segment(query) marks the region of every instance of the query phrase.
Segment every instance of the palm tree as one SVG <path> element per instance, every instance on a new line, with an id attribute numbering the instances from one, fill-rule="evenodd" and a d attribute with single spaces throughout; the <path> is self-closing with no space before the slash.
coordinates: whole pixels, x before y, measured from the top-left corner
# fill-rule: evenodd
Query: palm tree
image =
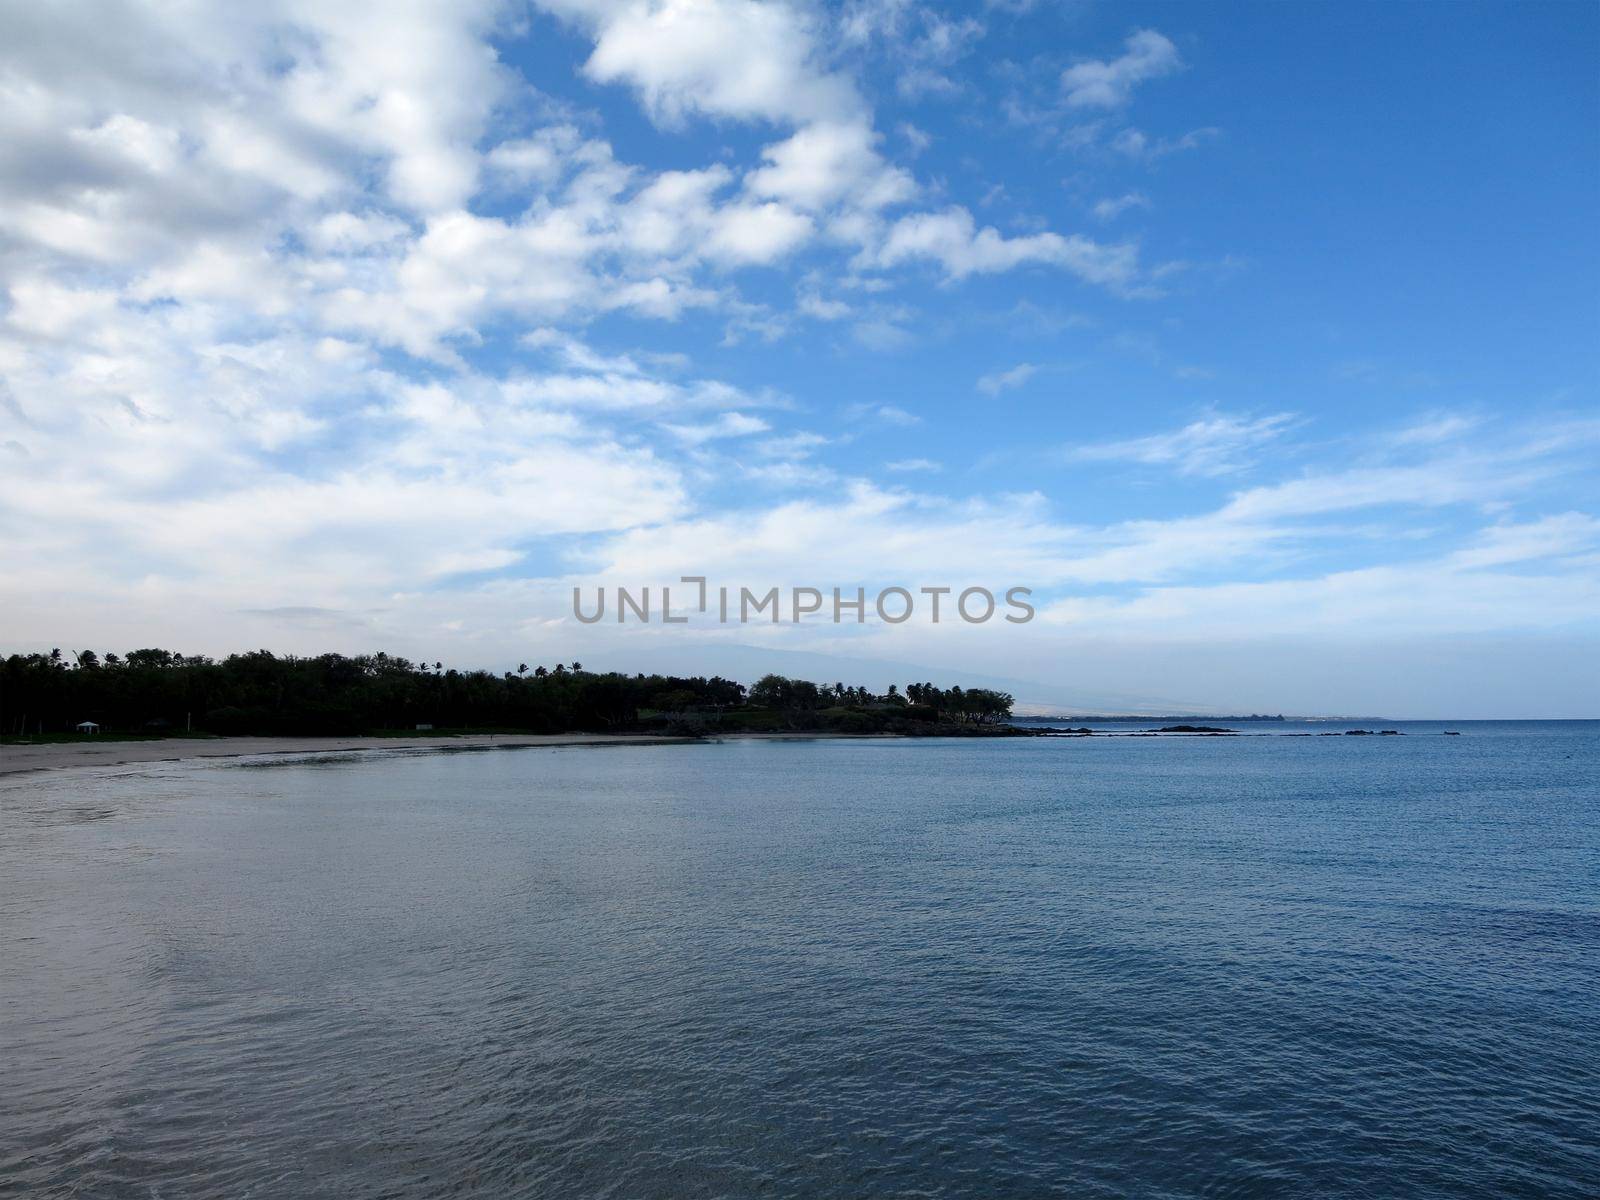
<path id="1" fill-rule="evenodd" d="M 571 669 L 574 673 L 578 673 L 582 671 L 582 667 L 581 663 L 575 660 L 571 665 Z"/>
<path id="2" fill-rule="evenodd" d="M 520 663 L 517 669 L 517 674 L 520 676 L 525 675 L 528 670 L 528 665 L 525 663 Z"/>

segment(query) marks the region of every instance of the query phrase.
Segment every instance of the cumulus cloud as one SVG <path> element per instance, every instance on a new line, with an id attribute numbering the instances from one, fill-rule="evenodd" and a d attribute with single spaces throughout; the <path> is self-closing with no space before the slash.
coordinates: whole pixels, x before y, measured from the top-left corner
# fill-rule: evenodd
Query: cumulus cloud
<path id="1" fill-rule="evenodd" d="M 1085 61 L 1068 68 L 1062 73 L 1061 84 L 1067 104 L 1072 107 L 1115 108 L 1127 104 L 1136 84 L 1177 71 L 1182 65 L 1176 46 L 1165 36 L 1153 30 L 1140 30 L 1126 38 L 1124 54 L 1114 59 Z"/>
<path id="2" fill-rule="evenodd" d="M 1130 290 L 1138 279 L 1137 249 L 1130 244 L 1102 244 L 1080 235 L 1063 236 L 1052 232 L 1007 237 L 991 226 L 978 228 L 969 210 L 955 205 L 937 213 L 917 213 L 898 219 L 879 248 L 862 256 L 866 264 L 884 269 L 918 259 L 937 263 L 952 280 L 975 274 L 994 274 L 1032 263 L 1059 267 L 1087 281 L 1120 290 Z"/>
<path id="3" fill-rule="evenodd" d="M 624 352 L 640 323 L 675 322 L 673 350 L 690 348 L 700 325 L 771 337 L 804 326 L 841 353 L 931 343 L 938 330 L 904 299 L 931 269 L 947 285 L 1034 265 L 1125 296 L 1151 290 L 1135 244 L 983 224 L 892 160 L 891 148 L 927 149 L 929 136 L 907 125 L 887 144 L 813 7 L 734 0 L 542 3 L 590 40 L 585 77 L 665 127 L 743 128 L 723 157 L 625 162 L 596 118 L 540 96 L 494 49 L 508 12 L 490 2 L 406 3 L 382 19 L 294 0 L 238 6 L 108 6 L 62 2 L 14 13 L 0 48 L 0 512 L 10 554 L 0 593 L 14 640 L 48 644 L 72 630 L 145 642 L 209 625 L 208 650 L 237 643 L 238 614 L 310 628 L 499 650 L 560 619 L 530 575 L 530 552 L 559 538 L 583 543 L 582 571 L 809 571 L 821 579 L 1020 578 L 1058 589 L 1059 609 L 1137 630 L 1176 611 L 1220 621 L 1243 596 L 1213 591 L 1198 575 L 1292 560 L 1342 521 L 1400 507 L 1468 514 L 1534 497 L 1593 428 L 1547 426 L 1538 439 L 1501 437 L 1445 412 L 1368 447 L 1371 461 L 1313 473 L 1264 473 L 1207 512 L 1163 520 L 1070 523 L 1040 494 L 935 495 L 936 458 L 896 457 L 868 484 L 844 468 L 854 440 L 872 474 L 895 439 L 939 437 L 940 398 L 779 395 L 732 354 L 719 372 L 677 355 Z M 1553 514 L 1508 515 L 1391 575 L 1326 575 L 1248 597 L 1264 614 L 1337 610 L 1330 597 L 1473 586 L 1490 601 L 1450 609 L 1460 628 L 1503 627 L 1537 586 L 1563 614 L 1592 599 L 1595 522 L 1567 504 Z M 1210 413 L 1180 429 L 1068 449 L 1069 461 L 1136 462 L 1224 481 L 1289 440 L 1290 418 Z M 1178 68 L 1176 51 L 1158 34 L 1136 34 L 1121 57 L 1068 70 L 1060 106 L 1118 108 L 1141 82 Z M 876 11 L 940 73 L 978 36 L 971 23 L 893 5 Z M 1168 144 L 1128 129 L 1113 144 L 1146 160 L 1207 136 L 1201 129 Z M 1034 366 L 1026 362 L 978 381 L 984 395 L 1021 385 Z M 726 480 L 750 485 L 746 499 L 728 504 Z"/>
<path id="4" fill-rule="evenodd" d="M 812 223 L 806 216 L 777 203 L 768 203 L 731 206 L 719 212 L 704 246 L 709 258 L 732 264 L 768 264 L 787 256 L 811 234 Z"/>
<path id="5" fill-rule="evenodd" d="M 781 199 L 803 209 L 819 209 L 848 197 L 865 209 L 875 210 L 910 199 L 915 193 L 915 185 L 905 171 L 886 165 L 875 148 L 877 137 L 865 124 L 819 122 L 804 127 L 786 141 L 767 147 L 763 154 L 769 164 L 749 174 L 745 184 L 753 194 Z"/>
<path id="6" fill-rule="evenodd" d="M 542 0 L 542 6 L 576 21 L 591 31 L 596 43 L 584 70 L 595 81 L 632 86 L 654 118 L 673 125 L 696 113 L 717 117 L 799 123 L 859 115 L 864 104 L 849 79 L 818 64 L 813 25 L 802 11 L 782 2 L 758 3 L 754 0 L 665 0 L 655 3 L 612 4 L 590 0 Z"/>
<path id="7" fill-rule="evenodd" d="M 239 345 L 211 339 L 193 345 L 194 321 L 158 310 L 119 313 L 80 336 L 92 353 L 38 356 L 10 375 L 25 463 L 0 481 L 0 511 L 16 526 L 19 566 L 10 585 L 47 594 L 71 587 L 102 595 L 108 579 L 141 580 L 164 595 L 203 580 L 197 601 L 332 604 L 462 570 L 506 565 L 518 559 L 525 538 L 624 525 L 644 511 L 671 512 L 685 503 L 678 471 L 649 451 L 624 447 L 581 414 L 589 407 L 576 399 L 474 377 L 446 385 L 409 382 L 322 354 L 293 336 Z M 281 455 L 293 447 L 303 465 L 286 471 Z"/>

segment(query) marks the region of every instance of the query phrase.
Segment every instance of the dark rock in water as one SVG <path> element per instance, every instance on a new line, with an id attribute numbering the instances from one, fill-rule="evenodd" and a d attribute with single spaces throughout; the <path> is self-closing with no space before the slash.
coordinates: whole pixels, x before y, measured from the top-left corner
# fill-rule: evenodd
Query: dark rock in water
<path id="1" fill-rule="evenodd" d="M 1391 729 L 1378 731 L 1380 736 L 1401 736 L 1400 731 Z"/>
<path id="2" fill-rule="evenodd" d="M 1443 731 L 1443 736 L 1461 736 L 1459 731 L 1450 731 Z"/>
<path id="3" fill-rule="evenodd" d="M 1214 727 L 1191 725 L 1173 725 L 1146 732 L 1163 733 L 1216 734 L 1232 734 L 1238 732 L 1230 729 Z"/>
<path id="4" fill-rule="evenodd" d="M 1401 731 L 1391 729 L 1378 731 L 1362 729 L 1352 729 L 1343 732 L 1343 736 L 1402 736 Z M 1330 733 L 1322 736 L 1335 736 Z"/>

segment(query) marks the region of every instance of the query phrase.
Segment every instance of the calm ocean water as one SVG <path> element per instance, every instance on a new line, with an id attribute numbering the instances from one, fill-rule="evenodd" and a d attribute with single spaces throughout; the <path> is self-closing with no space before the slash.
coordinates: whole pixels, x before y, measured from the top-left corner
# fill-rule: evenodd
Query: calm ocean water
<path id="1" fill-rule="evenodd" d="M 0 1193 L 9 1196 L 214 1197 L 935 1197 L 1592 1197 L 1600 1195 L 1600 726 L 1595 723 L 1400 725 L 1407 737 L 799 742 L 464 753 L 151 767 L 0 783 Z"/>

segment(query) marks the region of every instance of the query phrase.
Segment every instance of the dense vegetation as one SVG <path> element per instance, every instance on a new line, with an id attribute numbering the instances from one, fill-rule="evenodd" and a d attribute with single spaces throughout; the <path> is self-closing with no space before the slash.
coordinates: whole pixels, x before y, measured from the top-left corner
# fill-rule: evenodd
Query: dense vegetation
<path id="1" fill-rule="evenodd" d="M 864 688 L 766 676 L 750 688 L 724 678 L 586 672 L 578 662 L 504 672 L 460 671 L 382 654 L 300 658 L 260 650 L 219 660 L 147 648 L 122 655 L 92 652 L 11 655 L 0 664 L 0 732 L 7 736 L 65 734 L 81 721 L 95 721 L 105 733 L 202 732 L 217 734 L 352 734 L 432 726 L 438 729 L 500 729 L 535 732 L 628 731 L 833 730 L 847 732 L 990 731 L 1011 714 L 1012 698 L 1001 692 L 917 683 L 876 696 Z"/>

